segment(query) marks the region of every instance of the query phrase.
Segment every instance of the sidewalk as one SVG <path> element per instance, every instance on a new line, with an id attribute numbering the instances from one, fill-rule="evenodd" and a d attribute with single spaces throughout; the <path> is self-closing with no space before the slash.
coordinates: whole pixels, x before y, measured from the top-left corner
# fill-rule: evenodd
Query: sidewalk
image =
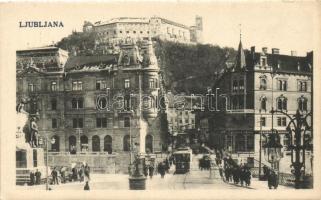
<path id="1" fill-rule="evenodd" d="M 260 190 L 264 189 L 269 190 L 269 189 L 267 181 L 259 181 L 258 178 L 253 178 L 252 177 L 251 182 L 250 188 L 255 189 L 260 189 Z M 276 190 L 292 189 L 295 189 L 290 187 L 284 186 L 279 184 L 277 189 Z M 273 190 L 275 189 L 270 189 Z"/>

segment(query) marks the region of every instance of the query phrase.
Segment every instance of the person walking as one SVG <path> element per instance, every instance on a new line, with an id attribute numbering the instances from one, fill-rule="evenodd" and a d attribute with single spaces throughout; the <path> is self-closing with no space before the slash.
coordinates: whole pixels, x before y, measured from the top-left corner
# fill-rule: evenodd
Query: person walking
<path id="1" fill-rule="evenodd" d="M 91 180 L 90 179 L 90 168 L 87 163 L 86 163 L 84 171 L 85 179 L 87 181 Z"/>
<path id="2" fill-rule="evenodd" d="M 35 174 L 36 180 L 36 184 L 39 185 L 40 184 L 41 176 L 41 172 L 37 171 L 39 170 L 37 168 Z"/>
<path id="3" fill-rule="evenodd" d="M 268 185 L 269 189 L 272 189 L 272 187 L 275 189 L 277 189 L 278 185 L 278 177 L 275 171 L 271 169 L 270 168 L 268 175 Z"/>
<path id="4" fill-rule="evenodd" d="M 33 171 L 30 171 L 30 184 L 31 186 L 35 184 L 35 175 Z"/>
<path id="5" fill-rule="evenodd" d="M 55 167 L 51 173 L 53 180 L 53 184 L 59 184 L 58 181 L 58 174 L 56 169 Z"/>
<path id="6" fill-rule="evenodd" d="M 163 162 L 161 162 L 158 167 L 158 170 L 161 176 L 161 178 L 164 178 L 166 170 L 165 167 L 165 163 Z"/>
<path id="7" fill-rule="evenodd" d="M 154 171 L 154 167 L 152 163 L 149 167 L 149 173 L 150 179 L 152 179 Z"/>
<path id="8" fill-rule="evenodd" d="M 245 171 L 245 182 L 247 187 L 250 186 L 251 182 L 251 175 L 252 177 L 251 172 L 249 168 L 246 168 Z"/>

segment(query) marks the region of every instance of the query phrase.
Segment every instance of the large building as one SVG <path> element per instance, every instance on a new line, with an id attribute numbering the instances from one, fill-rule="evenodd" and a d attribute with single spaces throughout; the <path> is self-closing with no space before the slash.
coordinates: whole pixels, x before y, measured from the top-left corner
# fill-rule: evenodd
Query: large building
<path id="1" fill-rule="evenodd" d="M 97 45 L 108 44 L 117 44 L 123 40 L 127 38 L 133 38 L 137 40 L 147 40 L 149 37 L 154 38 L 182 43 L 198 43 L 202 42 L 202 31 L 203 27 L 202 23 L 202 19 L 200 16 L 196 16 L 195 25 L 190 27 L 167 19 L 155 16 L 150 18 L 132 18 L 126 17 L 114 18 L 104 22 L 100 21 L 96 22 L 93 24 L 87 21 L 86 20 L 83 26 L 83 31 L 85 32 L 92 31 L 96 32 L 98 36 L 96 41 Z"/>
<path id="2" fill-rule="evenodd" d="M 289 55 L 280 55 L 279 49 L 273 48 L 270 54 L 267 48 L 262 48 L 262 51 L 256 51 L 254 46 L 249 50 L 244 50 L 240 40 L 236 61 L 234 65 L 225 70 L 216 81 L 213 89 L 219 92 L 222 96 L 218 98 L 219 111 L 209 111 L 210 114 L 203 116 L 208 117 L 211 140 L 211 144 L 216 147 L 224 149 L 243 162 L 258 163 L 260 142 L 259 144 L 260 132 L 263 132 L 263 146 L 266 141 L 266 136 L 270 133 L 272 128 L 277 130 L 279 134 L 284 153 L 280 167 L 281 171 L 288 170 L 283 167 L 290 167 L 290 152 L 287 147 L 290 145 L 290 139 L 286 130 L 289 120 L 284 114 L 278 113 L 271 114 L 271 110 L 283 111 L 290 115 L 294 115 L 298 109 L 304 114 L 306 114 L 312 111 L 312 90 L 313 52 L 309 52 L 306 56 L 298 56 L 293 52 Z M 310 166 L 309 155 L 309 151 L 307 151 L 306 167 Z"/>
<path id="3" fill-rule="evenodd" d="M 37 124 L 38 124 L 40 136 L 50 138 L 55 138 L 55 143 L 48 147 L 50 151 L 76 154 L 83 152 L 129 153 L 130 148 L 142 151 L 153 152 L 161 150 L 161 138 L 158 105 L 160 89 L 159 71 L 151 40 L 143 42 L 138 48 L 135 42 L 129 41 L 120 45 L 121 50 L 119 54 L 115 55 L 87 56 L 77 56 L 68 58 L 67 52 L 55 47 L 40 48 L 17 51 L 17 104 L 23 99 L 30 100 L 32 104 L 27 105 L 26 110 L 29 111 L 33 110 L 39 113 Z"/>

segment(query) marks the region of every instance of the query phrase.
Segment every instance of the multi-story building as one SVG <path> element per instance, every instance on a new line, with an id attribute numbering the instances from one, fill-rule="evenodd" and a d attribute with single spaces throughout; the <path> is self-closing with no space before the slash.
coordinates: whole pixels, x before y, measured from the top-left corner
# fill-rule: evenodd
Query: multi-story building
<path id="1" fill-rule="evenodd" d="M 67 52 L 55 47 L 51 47 L 17 51 L 17 102 L 24 98 L 33 100 L 34 104 L 26 106 L 27 111 L 36 110 L 39 114 L 37 123 L 40 135 L 49 138 L 55 138 L 55 143 L 49 147 L 50 151 L 75 153 L 82 152 L 106 152 L 111 153 L 115 152 L 128 153 L 130 148 L 143 151 L 145 147 L 150 152 L 161 150 L 160 132 L 158 114 L 159 75 L 159 70 L 151 41 L 146 41 L 138 48 L 132 40 L 120 45 L 121 49 L 120 54 L 116 55 L 86 56 L 77 56 L 68 58 Z"/>
<path id="2" fill-rule="evenodd" d="M 196 25 L 191 27 L 166 19 L 159 17 L 154 16 L 150 18 L 130 18 L 126 17 L 114 18 L 104 22 L 100 21 L 93 24 L 87 21 L 84 23 L 83 30 L 84 32 L 93 31 L 97 33 L 98 37 L 96 43 L 101 45 L 102 44 L 116 44 L 128 38 L 133 38 L 137 40 L 147 40 L 149 37 L 154 38 L 171 41 L 183 43 L 200 43 L 202 40 L 202 18 L 199 16 L 196 17 Z"/>
<path id="3" fill-rule="evenodd" d="M 296 56 L 292 51 L 291 55 L 283 55 L 279 54 L 279 49 L 273 48 L 270 54 L 265 46 L 260 53 L 255 51 L 255 47 L 251 47 L 251 51 L 243 50 L 241 41 L 239 42 L 238 54 L 234 65 L 224 71 L 217 80 L 214 87 L 222 96 L 218 98 L 219 111 L 210 112 L 209 122 L 212 145 L 225 150 L 240 158 L 244 158 L 242 162 L 248 162 L 244 159 L 250 157 L 252 161 L 259 158 L 260 136 L 260 132 L 263 133 L 263 146 L 266 141 L 266 136 L 271 132 L 272 128 L 277 130 L 279 134 L 281 143 L 284 147 L 284 166 L 290 167 L 289 154 L 287 150 L 290 140 L 286 130 L 289 120 L 284 114 L 278 113 L 271 114 L 271 109 L 276 110 L 283 111 L 290 115 L 294 115 L 298 109 L 304 114 L 306 114 L 312 111 L 312 80 L 313 52 L 309 52 L 306 56 Z M 280 170 L 286 170 L 282 166 L 280 162 Z"/>

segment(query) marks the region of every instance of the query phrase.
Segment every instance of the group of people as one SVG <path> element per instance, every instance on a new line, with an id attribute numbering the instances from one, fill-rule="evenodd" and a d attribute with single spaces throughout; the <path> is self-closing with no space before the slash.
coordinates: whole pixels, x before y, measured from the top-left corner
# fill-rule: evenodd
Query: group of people
<path id="1" fill-rule="evenodd" d="M 41 173 L 37 168 L 35 172 L 33 171 L 30 172 L 30 185 L 40 185 L 41 181 Z"/>
<path id="2" fill-rule="evenodd" d="M 251 183 L 251 178 L 252 174 L 251 173 L 250 168 L 245 165 L 239 165 L 241 166 L 227 164 L 224 169 L 223 171 L 221 166 L 220 169 L 220 174 L 223 180 L 227 182 L 233 182 L 234 184 L 238 184 L 240 183 L 242 187 L 244 185 L 248 187 Z M 225 178 L 223 175 L 224 172 Z"/>
<path id="3" fill-rule="evenodd" d="M 199 169 L 202 170 L 209 170 L 211 166 L 211 160 L 209 156 L 204 156 L 200 159 L 199 160 Z"/>

